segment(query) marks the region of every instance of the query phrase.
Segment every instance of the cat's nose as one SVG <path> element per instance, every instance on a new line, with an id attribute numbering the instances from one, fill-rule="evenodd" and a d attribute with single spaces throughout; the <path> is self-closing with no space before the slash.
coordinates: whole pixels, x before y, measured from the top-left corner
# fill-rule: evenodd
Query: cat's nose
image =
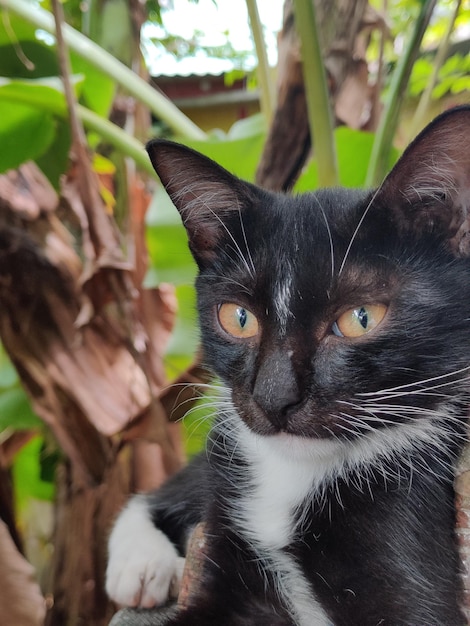
<path id="1" fill-rule="evenodd" d="M 291 414 L 301 402 L 301 394 L 294 370 L 289 357 L 284 353 L 279 351 L 269 355 L 263 362 L 259 368 L 253 392 L 253 397 L 255 401 L 263 410 L 269 421 L 278 429 L 283 429 L 286 425 Z"/>

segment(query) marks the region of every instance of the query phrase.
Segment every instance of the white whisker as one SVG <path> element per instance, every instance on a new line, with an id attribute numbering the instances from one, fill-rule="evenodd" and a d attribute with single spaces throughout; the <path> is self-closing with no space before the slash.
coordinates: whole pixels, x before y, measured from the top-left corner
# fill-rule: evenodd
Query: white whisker
<path id="1" fill-rule="evenodd" d="M 240 207 L 238 207 L 238 211 L 240 222 L 243 237 L 248 257 L 252 270 L 252 276 L 256 275 L 256 271 L 250 249 L 249 248 L 244 225 L 242 213 Z"/>
<path id="2" fill-rule="evenodd" d="M 371 199 L 365 209 L 352 235 L 346 250 L 343 260 L 339 269 L 338 276 L 341 276 L 343 270 L 353 244 L 361 227 L 381 188 L 381 186 L 375 190 Z"/>
<path id="3" fill-rule="evenodd" d="M 365 392 L 357 394 L 362 397 L 369 397 L 378 395 L 382 395 L 397 391 L 403 391 L 407 389 L 419 386 L 421 387 L 430 383 L 446 378 L 458 376 L 466 372 L 470 372 L 470 366 L 469 366 L 446 373 L 438 376 L 432 377 L 414 382 L 383 389 L 373 392 Z M 432 387 L 426 387 L 426 391 L 430 389 L 438 388 L 443 386 L 455 384 L 454 380 Z M 465 377 L 458 380 L 469 380 L 470 377 Z"/>
<path id="4" fill-rule="evenodd" d="M 335 274 L 335 265 L 334 246 L 331 229 L 329 224 L 328 219 L 322 205 L 316 196 L 312 196 L 316 202 L 321 212 L 322 216 L 324 220 L 328 235 L 330 248 L 331 266 L 331 283 L 333 282 Z"/>

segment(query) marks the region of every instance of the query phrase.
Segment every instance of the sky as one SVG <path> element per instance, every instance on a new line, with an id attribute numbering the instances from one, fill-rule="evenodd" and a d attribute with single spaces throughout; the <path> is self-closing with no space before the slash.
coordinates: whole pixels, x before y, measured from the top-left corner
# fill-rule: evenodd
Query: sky
<path id="1" fill-rule="evenodd" d="M 253 48 L 245 0 L 200 0 L 196 3 L 185 0 L 169 0 L 169 6 L 173 5 L 173 9 L 166 9 L 163 14 L 164 23 L 169 33 L 188 39 L 192 37 L 194 30 L 204 31 L 205 35 L 202 44 L 212 46 L 222 45 L 225 40 L 224 32 L 228 30 L 231 43 L 238 50 L 249 50 Z M 232 63 L 223 59 L 208 59 L 204 56 L 177 61 L 170 55 L 166 55 L 151 53 L 148 59 L 151 73 L 155 75 L 162 74 L 169 75 L 178 74 L 183 75 L 212 73 L 217 74 L 232 69 Z M 265 30 L 265 37 L 270 65 L 275 65 L 277 58 L 276 35 L 281 28 L 283 0 L 257 0 L 259 14 Z M 251 64 L 255 65 L 255 56 Z"/>

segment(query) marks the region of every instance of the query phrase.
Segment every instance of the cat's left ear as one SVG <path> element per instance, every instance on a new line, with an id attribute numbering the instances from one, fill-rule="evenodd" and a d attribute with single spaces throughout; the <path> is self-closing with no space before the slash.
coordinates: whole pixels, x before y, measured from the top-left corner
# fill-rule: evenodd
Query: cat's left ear
<path id="1" fill-rule="evenodd" d="M 438 117 L 425 128 L 409 146 L 379 189 L 373 202 L 384 210 L 391 211 L 393 220 L 402 231 L 411 231 L 419 235 L 425 233 L 436 232 L 445 238 L 456 256 L 470 256 L 470 107 L 466 106 L 447 111 Z"/>
<path id="2" fill-rule="evenodd" d="M 227 221 L 236 213 L 237 219 L 241 220 L 241 214 L 246 206 L 255 201 L 255 188 L 232 175 L 226 170 L 210 159 L 187 147 L 171 141 L 158 139 L 147 143 L 147 150 L 154 168 L 173 203 L 179 211 L 188 234 L 190 248 L 197 262 L 201 266 L 213 259 L 222 236 L 226 235 L 228 230 Z"/>

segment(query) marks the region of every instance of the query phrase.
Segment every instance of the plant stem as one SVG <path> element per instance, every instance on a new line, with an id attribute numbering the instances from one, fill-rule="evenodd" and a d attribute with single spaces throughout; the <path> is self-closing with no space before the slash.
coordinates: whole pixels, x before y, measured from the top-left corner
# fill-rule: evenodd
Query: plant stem
<path id="1" fill-rule="evenodd" d="M 318 182 L 320 187 L 338 185 L 338 171 L 333 130 L 333 125 L 329 94 L 315 14 L 315 8 L 313 0 L 294 0 L 293 5 L 297 31 L 300 36 L 304 79 L 310 129 L 318 166 Z"/>
<path id="2" fill-rule="evenodd" d="M 133 137 L 116 125 L 87 108 L 78 104 L 76 110 L 77 114 L 86 128 L 97 133 L 121 152 L 130 157 L 135 161 L 136 165 L 154 178 L 157 178 L 146 152 L 142 143 Z M 36 107 L 64 119 L 68 119 L 68 113 L 65 100 L 60 105 L 53 99 L 46 100 L 42 98 L 35 100 L 31 93 L 25 94 L 21 92 L 17 92 L 9 93 L 3 88 L 0 92 L 0 98 L 15 103 L 21 103 Z"/>
<path id="3" fill-rule="evenodd" d="M 249 17 L 251 30 L 255 46 L 258 62 L 257 74 L 260 86 L 260 99 L 261 109 L 265 117 L 268 125 L 272 118 L 275 105 L 274 103 L 275 99 L 274 92 L 270 75 L 270 70 L 267 55 L 262 26 L 260 19 L 256 0 L 246 0 L 246 4 Z"/>
<path id="4" fill-rule="evenodd" d="M 375 136 L 366 179 L 366 186 L 376 186 L 382 181 L 388 171 L 391 150 L 398 123 L 399 115 L 413 65 L 417 57 L 423 37 L 437 0 L 424 0 L 407 46 L 397 65 L 393 75 L 384 111 Z"/>
<path id="5" fill-rule="evenodd" d="M 377 72 L 375 84 L 373 89 L 373 93 L 371 107 L 371 129 L 376 129 L 378 125 L 380 118 L 381 99 L 380 96 L 382 91 L 384 78 L 384 64 L 385 44 L 387 36 L 387 28 L 384 22 L 383 26 L 380 30 L 379 48 L 377 62 Z M 388 0 L 382 0 L 382 6 L 381 11 L 384 16 L 388 14 Z"/>
<path id="6" fill-rule="evenodd" d="M 52 7 L 55 23 L 57 55 L 61 74 L 61 78 L 69 116 L 72 140 L 72 145 L 78 151 L 82 151 L 86 154 L 87 145 L 85 133 L 81 121 L 78 117 L 76 111 L 78 102 L 73 87 L 72 87 L 70 62 L 68 54 L 68 50 L 63 37 L 63 29 L 65 22 L 63 8 L 60 0 L 52 0 Z"/>
<path id="7" fill-rule="evenodd" d="M 85 107 L 78 104 L 77 111 L 78 115 L 87 129 L 95 131 L 118 150 L 133 159 L 138 167 L 157 180 L 158 179 L 142 143 L 114 124 Z M 65 118 L 67 114 L 64 110 L 63 117 Z"/>
<path id="8" fill-rule="evenodd" d="M 189 139 L 206 139 L 206 134 L 165 97 L 99 46 L 68 25 L 64 25 L 63 31 L 65 40 L 70 48 L 93 65 L 108 75 L 125 89 L 129 93 L 144 104 L 160 119 L 166 123 L 178 134 Z M 55 29 L 53 16 L 48 12 L 35 6 L 24 0 L 0 0 L 0 7 L 10 10 L 36 26 L 54 35 Z"/>
<path id="9" fill-rule="evenodd" d="M 431 76 L 421 96 L 412 121 L 410 137 L 412 139 L 423 126 L 423 121 L 430 104 L 433 90 L 437 82 L 439 72 L 448 53 L 451 37 L 461 4 L 461 0 L 456 0 L 454 8 L 449 20 L 446 31 L 439 45 L 433 64 L 433 68 Z"/>

